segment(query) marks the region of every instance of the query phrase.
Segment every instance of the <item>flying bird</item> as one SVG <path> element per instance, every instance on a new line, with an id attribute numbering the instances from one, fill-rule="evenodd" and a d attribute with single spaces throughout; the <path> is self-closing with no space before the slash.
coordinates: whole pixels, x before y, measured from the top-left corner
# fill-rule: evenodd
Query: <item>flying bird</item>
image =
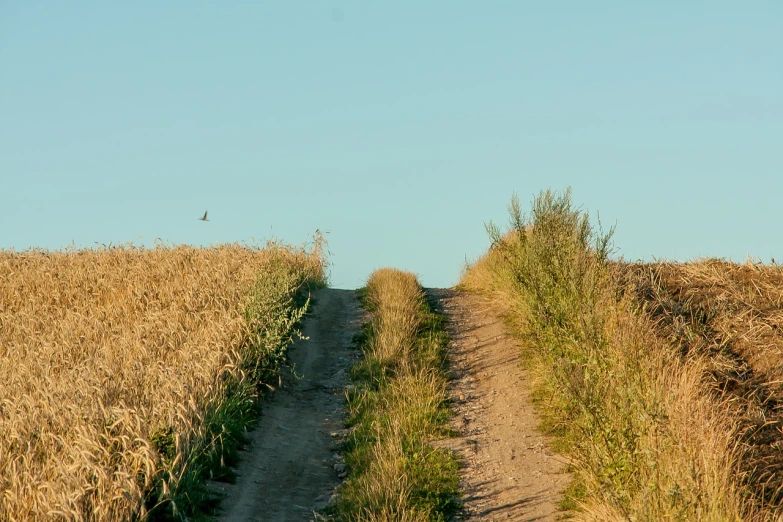
<path id="1" fill-rule="evenodd" d="M 204 217 L 199 218 L 199 220 L 204 221 L 210 221 L 207 218 L 207 212 L 206 210 L 203 216 Z"/>

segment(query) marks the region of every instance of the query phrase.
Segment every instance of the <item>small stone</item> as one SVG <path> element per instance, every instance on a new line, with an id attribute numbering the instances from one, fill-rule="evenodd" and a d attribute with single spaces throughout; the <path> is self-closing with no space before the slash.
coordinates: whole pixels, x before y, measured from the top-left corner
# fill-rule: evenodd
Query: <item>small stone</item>
<path id="1" fill-rule="evenodd" d="M 321 495 L 315 499 L 314 509 L 317 511 L 322 510 L 328 506 L 329 504 L 329 496 L 326 494 L 322 495 Z"/>
<path id="2" fill-rule="evenodd" d="M 346 470 L 346 464 L 341 462 L 337 462 L 339 463 L 334 464 L 334 470 L 339 474 L 343 474 Z"/>

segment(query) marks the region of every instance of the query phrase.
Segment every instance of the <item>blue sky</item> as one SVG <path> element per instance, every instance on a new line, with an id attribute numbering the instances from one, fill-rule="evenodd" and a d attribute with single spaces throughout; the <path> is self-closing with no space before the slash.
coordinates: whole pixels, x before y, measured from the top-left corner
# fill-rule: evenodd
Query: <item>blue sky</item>
<path id="1" fill-rule="evenodd" d="M 542 189 L 573 187 L 573 200 L 617 227 L 616 246 L 624 257 L 688 259 L 699 256 L 783 258 L 781 197 L 783 186 L 783 2 L 520 2 L 409 1 L 253 2 L 49 2 L 0 0 L 0 248 L 91 246 L 99 242 L 151 244 L 156 239 L 199 245 L 276 237 L 299 244 L 316 229 L 329 230 L 333 285 L 348 288 L 360 287 L 374 268 L 392 266 L 415 271 L 429 287 L 454 285 L 464 263 L 486 249 L 485 221 L 505 221 L 506 205 L 514 191 L 526 202 Z M 209 223 L 196 220 L 209 209 Z"/>

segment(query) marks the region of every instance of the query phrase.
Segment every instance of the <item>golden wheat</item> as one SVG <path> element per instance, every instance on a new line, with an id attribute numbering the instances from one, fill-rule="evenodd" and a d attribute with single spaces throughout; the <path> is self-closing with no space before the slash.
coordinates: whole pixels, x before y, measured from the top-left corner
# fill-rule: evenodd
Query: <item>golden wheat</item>
<path id="1" fill-rule="evenodd" d="M 0 252 L 0 520 L 123 520 L 144 515 L 145 496 L 158 480 L 163 495 L 169 493 L 186 468 L 196 438 L 204 435 L 204 408 L 218 400 L 227 373 L 241 379 L 238 351 L 251 334 L 243 313 L 255 281 L 283 264 L 298 274 L 301 280 L 323 278 L 323 264 L 318 247 L 314 253 L 271 243 L 262 249 L 234 244 L 210 248 L 172 247 L 141 248 L 130 246 L 92 250 Z M 173 449 L 166 473 L 161 475 L 162 457 L 152 440 L 156 433 L 172 433 Z"/>

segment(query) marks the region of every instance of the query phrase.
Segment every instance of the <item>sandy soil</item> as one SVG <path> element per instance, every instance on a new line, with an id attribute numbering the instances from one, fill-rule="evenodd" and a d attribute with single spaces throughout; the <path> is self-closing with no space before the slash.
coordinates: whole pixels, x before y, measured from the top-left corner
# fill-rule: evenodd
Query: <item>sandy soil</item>
<path id="1" fill-rule="evenodd" d="M 348 382 L 347 370 L 351 365 L 356 352 L 351 348 L 352 339 L 360 325 L 360 310 L 353 291 L 324 289 L 314 293 L 315 304 L 313 311 L 304 321 L 304 334 L 310 339 L 297 341 L 289 349 L 290 359 L 301 379 L 289 382 L 266 404 L 258 427 L 250 434 L 251 444 L 241 457 L 236 484 L 211 484 L 226 496 L 221 503 L 219 520 L 232 522 L 253 521 L 271 522 L 313 520 L 317 511 L 327 505 L 334 489 L 339 484 L 344 465 L 334 451 L 336 440 L 334 436 L 343 426 L 344 389 Z"/>
<path id="2" fill-rule="evenodd" d="M 479 297 L 452 290 L 433 290 L 429 293 L 438 300 L 439 310 L 449 319 L 448 330 L 451 340 L 448 350 L 453 379 L 449 390 L 457 408 L 453 426 L 462 436 L 446 443 L 459 453 L 465 464 L 461 474 L 461 484 L 465 505 L 461 519 L 473 521 L 522 521 L 555 520 L 558 515 L 556 504 L 562 497 L 562 491 L 568 483 L 568 475 L 564 473 L 564 460 L 548 451 L 546 437 L 536 430 L 539 421 L 530 402 L 525 372 L 519 365 L 519 346 L 504 332 L 503 324 Z"/>

